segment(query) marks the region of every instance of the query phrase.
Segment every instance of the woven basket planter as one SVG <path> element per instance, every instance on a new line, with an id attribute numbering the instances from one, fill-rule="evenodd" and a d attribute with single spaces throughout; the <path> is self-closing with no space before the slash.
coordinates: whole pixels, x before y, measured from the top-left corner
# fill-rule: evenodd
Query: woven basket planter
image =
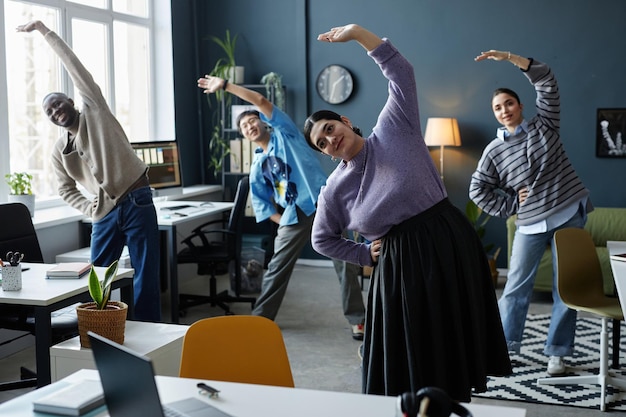
<path id="1" fill-rule="evenodd" d="M 77 306 L 78 327 L 81 347 L 90 348 L 90 343 L 87 332 L 90 331 L 123 345 L 128 306 L 124 302 L 109 301 L 104 310 L 97 310 L 94 302 L 87 303 Z"/>

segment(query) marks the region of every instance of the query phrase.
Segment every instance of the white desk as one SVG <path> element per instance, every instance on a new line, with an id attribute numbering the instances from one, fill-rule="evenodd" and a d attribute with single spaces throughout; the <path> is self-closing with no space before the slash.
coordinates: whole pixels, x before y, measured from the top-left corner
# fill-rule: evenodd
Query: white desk
<path id="1" fill-rule="evenodd" d="M 614 255 L 626 253 L 626 242 L 608 241 L 607 243 L 607 247 L 609 251 L 611 267 L 617 292 L 623 312 L 626 318 L 626 258 L 618 257 Z"/>
<path id="2" fill-rule="evenodd" d="M 51 314 L 52 312 L 79 302 L 90 301 L 87 276 L 77 279 L 61 279 L 49 280 L 45 278 L 46 272 L 53 264 L 24 263 L 23 266 L 31 269 L 22 272 L 22 289 L 18 291 L 5 291 L 0 289 L 0 304 L 19 305 L 30 307 L 34 309 L 35 326 L 35 338 L 37 373 L 37 382 L 39 387 L 51 383 L 49 347 L 52 343 Z M 133 306 L 133 280 L 134 270 L 120 268 L 111 288 L 121 288 L 121 299 L 129 305 L 128 315 L 132 318 Z M 104 276 L 105 268 L 97 268 L 98 276 Z"/>
<path id="3" fill-rule="evenodd" d="M 213 381 L 204 381 L 221 391 L 217 399 L 212 400 L 198 394 L 197 383 L 201 380 L 160 376 L 156 379 L 162 403 L 167 403 L 193 396 L 201 399 L 235 417 L 263 417 L 267 416 L 278 417 L 344 417 L 348 416 L 371 417 L 396 417 L 396 397 L 391 397 L 269 386 Z M 32 400 L 53 392 L 71 381 L 79 381 L 87 379 L 98 380 L 98 372 L 93 370 L 81 370 L 56 383 L 13 399 L 0 405 L 0 415 L 15 417 L 31 417 L 36 415 L 32 410 Z M 462 404 L 471 411 L 474 417 L 525 417 L 526 410 L 519 408 L 473 404 Z M 103 406 L 84 416 L 95 417 L 108 416 Z"/>
<path id="4" fill-rule="evenodd" d="M 167 250 L 169 270 L 169 281 L 171 313 L 171 323 L 179 323 L 179 294 L 178 287 L 177 238 L 176 227 L 181 224 L 229 211 L 235 204 L 231 202 L 207 202 L 185 201 L 166 201 L 164 202 L 154 203 L 157 210 L 159 230 L 165 231 L 168 248 Z M 192 208 L 179 210 L 172 212 L 161 210 L 165 207 L 179 206 L 184 205 L 192 206 Z M 185 214 L 182 216 L 174 213 L 180 213 Z"/>
<path id="5" fill-rule="evenodd" d="M 193 221 L 228 211 L 233 207 L 234 203 L 230 202 L 207 202 L 182 200 L 180 201 L 173 201 L 155 202 L 159 230 L 163 231 L 166 235 L 166 248 L 161 252 L 162 260 L 167 259 L 169 282 L 171 313 L 171 323 L 179 323 L 179 293 L 178 289 L 177 236 L 177 226 Z M 183 205 L 192 207 L 170 212 L 162 209 L 167 207 L 180 206 Z M 90 226 L 92 221 L 86 218 L 83 223 Z M 164 258 L 166 252 L 168 257 Z M 162 261 L 161 265 L 165 265 Z"/>
<path id="6" fill-rule="evenodd" d="M 127 321 L 125 329 L 124 346 L 151 359 L 156 375 L 178 376 L 182 351 L 182 343 L 189 326 L 182 325 L 147 322 Z M 51 377 L 53 382 L 65 377 L 81 369 L 96 369 L 95 363 L 91 349 L 81 347 L 79 337 L 77 336 L 50 347 Z"/>

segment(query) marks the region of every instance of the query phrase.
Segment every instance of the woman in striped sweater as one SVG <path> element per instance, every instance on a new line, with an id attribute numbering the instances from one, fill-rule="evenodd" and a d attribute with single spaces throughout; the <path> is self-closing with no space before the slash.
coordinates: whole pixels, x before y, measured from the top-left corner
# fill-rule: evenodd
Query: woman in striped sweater
<path id="1" fill-rule="evenodd" d="M 497 131 L 496 138 L 486 147 L 471 180 L 469 193 L 472 200 L 487 213 L 493 216 L 507 217 L 517 213 L 517 223 L 506 285 L 499 301 L 500 312 L 509 352 L 519 353 L 525 321 L 538 265 L 547 244 L 553 244 L 554 231 L 567 227 L 584 227 L 587 215 L 593 208 L 589 199 L 589 192 L 578 177 L 567 156 L 560 138 L 560 98 L 557 82 L 551 69 L 544 63 L 504 51 L 491 50 L 476 56 L 475 61 L 491 60 L 509 62 L 521 69 L 536 91 L 536 115 L 528 120 L 522 114 L 523 107 L 516 92 L 506 88 L 499 88 L 493 93 L 492 108 L 496 120 L 502 125 Z M 572 355 L 577 314 L 563 303 L 554 284 L 551 322 L 544 351 L 549 358 L 547 371 L 551 376 L 566 372 L 562 357 Z M 553 281 L 556 285 L 556 268 Z"/>

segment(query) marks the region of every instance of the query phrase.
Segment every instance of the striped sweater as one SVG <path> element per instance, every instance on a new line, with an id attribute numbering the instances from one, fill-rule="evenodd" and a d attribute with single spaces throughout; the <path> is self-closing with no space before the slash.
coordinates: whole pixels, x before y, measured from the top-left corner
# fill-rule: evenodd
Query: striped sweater
<path id="1" fill-rule="evenodd" d="M 528 121 L 528 132 L 514 135 L 503 140 L 496 138 L 486 147 L 470 182 L 469 196 L 479 207 L 492 216 L 506 217 L 518 213 L 517 225 L 530 225 L 544 220 L 560 210 L 586 197 L 589 193 L 576 173 L 566 154 L 560 138 L 560 99 L 557 82 L 550 68 L 545 64 L 531 59 L 531 65 L 524 73 L 536 90 L 536 115 Z M 528 197 L 522 205 L 518 203 L 517 191 L 524 186 L 528 187 Z"/>

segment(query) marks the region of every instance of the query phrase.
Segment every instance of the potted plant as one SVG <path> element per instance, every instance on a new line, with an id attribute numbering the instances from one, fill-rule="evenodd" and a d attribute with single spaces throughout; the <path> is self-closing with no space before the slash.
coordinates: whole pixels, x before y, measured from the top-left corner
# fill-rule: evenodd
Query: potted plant
<path id="1" fill-rule="evenodd" d="M 279 109 L 284 110 L 285 102 L 284 94 L 284 90 L 282 84 L 282 77 L 279 73 L 271 72 L 264 75 L 261 79 L 261 83 L 265 85 L 266 91 L 266 95 L 267 99 L 273 102 Z"/>
<path id="2" fill-rule="evenodd" d="M 229 30 L 227 28 L 224 39 L 215 36 L 211 36 L 210 39 L 222 49 L 226 56 L 223 58 L 218 59 L 211 73 L 211 75 L 226 79 L 235 84 L 242 84 L 244 81 L 244 66 L 236 66 L 235 52 L 238 33 L 231 37 Z"/>
<path id="3" fill-rule="evenodd" d="M 482 242 L 486 231 L 485 226 L 491 217 L 481 209 L 471 200 L 469 200 L 466 205 L 466 211 L 465 209 L 466 216 L 476 231 Z M 498 273 L 496 263 L 497 258 L 500 252 L 500 248 L 494 249 L 494 243 L 485 244 L 483 241 L 483 246 L 489 263 L 492 279 L 495 287 L 497 283 Z"/>
<path id="4" fill-rule="evenodd" d="M 111 285 L 117 273 L 118 267 L 118 262 L 116 259 L 105 271 L 105 275 L 104 280 L 100 281 L 93 265 L 89 275 L 88 287 L 92 302 L 81 304 L 77 306 L 77 310 L 78 326 L 81 346 L 89 348 L 90 344 L 87 332 L 91 331 L 123 345 L 124 339 L 124 333 L 128 307 L 126 303 L 115 301 L 110 301 Z"/>
<path id="5" fill-rule="evenodd" d="M 226 30 L 224 39 L 212 35 L 210 39 L 219 46 L 225 54 L 225 57 L 218 59 L 211 72 L 210 75 L 229 80 L 229 82 L 236 83 L 243 83 L 244 77 L 244 67 L 236 65 L 235 56 L 235 51 L 238 35 L 231 36 L 230 31 Z M 218 109 L 213 112 L 213 126 L 208 146 L 209 150 L 209 155 L 208 168 L 213 171 L 213 174 L 216 179 L 221 171 L 224 159 L 230 152 L 230 143 L 224 136 L 223 132 L 224 126 L 220 124 L 220 110 Z M 224 91 L 217 91 L 214 96 L 218 104 L 224 97 L 224 107 L 221 111 L 226 111 L 230 109 L 231 99 L 230 95 L 223 96 Z M 210 108 L 212 108 L 211 95 L 207 95 L 207 101 Z"/>
<path id="6" fill-rule="evenodd" d="M 6 174 L 5 179 L 10 189 L 10 193 L 8 197 L 8 202 L 18 202 L 26 205 L 32 217 L 35 213 L 35 196 L 32 191 L 32 184 L 33 176 L 26 172 L 13 172 L 15 173 Z"/>

